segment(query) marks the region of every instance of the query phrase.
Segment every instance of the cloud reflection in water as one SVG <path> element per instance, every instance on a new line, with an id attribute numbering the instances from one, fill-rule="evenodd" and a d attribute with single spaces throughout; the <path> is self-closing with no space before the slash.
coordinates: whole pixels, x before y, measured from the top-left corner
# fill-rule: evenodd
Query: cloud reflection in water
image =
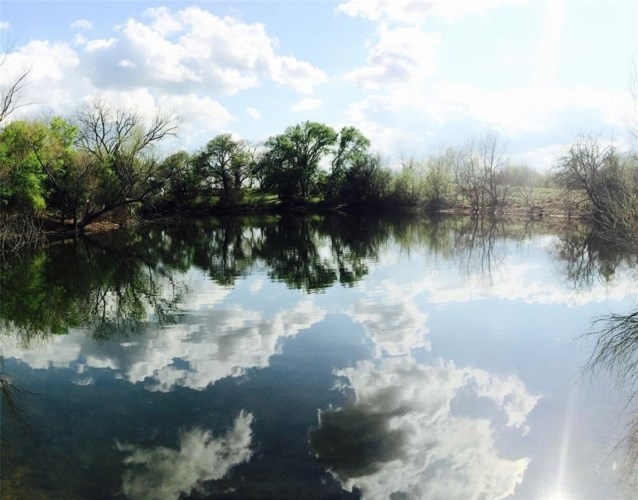
<path id="1" fill-rule="evenodd" d="M 223 479 L 233 466 L 248 461 L 251 456 L 250 446 L 252 439 L 251 425 L 253 421 L 253 414 L 242 411 L 235 420 L 232 427 L 222 436 L 214 437 L 211 431 L 197 428 L 182 432 L 179 437 L 179 449 L 160 447 L 146 449 L 128 444 L 118 444 L 118 449 L 127 454 L 124 464 L 128 467 L 123 476 L 123 491 L 128 498 L 139 499 L 171 499 L 190 494 L 193 490 L 204 491 L 203 482 Z"/>
<path id="2" fill-rule="evenodd" d="M 469 391 L 477 398 L 489 399 L 505 416 L 505 427 L 520 429 L 524 435 L 526 417 L 541 397 L 527 392 L 523 383 L 514 377 L 502 378 L 475 368 L 458 368 L 451 362 L 440 362 L 434 365 L 421 365 L 405 355 L 375 362 L 367 361 L 335 373 L 348 381 L 344 386 L 354 392 L 354 402 L 341 408 L 319 411 L 319 427 L 310 433 L 310 443 L 319 460 L 339 479 L 346 490 L 360 490 L 366 499 L 408 498 L 449 499 L 504 498 L 514 493 L 516 486 L 521 483 L 529 462 L 527 458 L 510 459 L 502 457 L 496 446 L 496 425 L 489 419 L 459 415 L 453 408 L 455 399 Z"/>

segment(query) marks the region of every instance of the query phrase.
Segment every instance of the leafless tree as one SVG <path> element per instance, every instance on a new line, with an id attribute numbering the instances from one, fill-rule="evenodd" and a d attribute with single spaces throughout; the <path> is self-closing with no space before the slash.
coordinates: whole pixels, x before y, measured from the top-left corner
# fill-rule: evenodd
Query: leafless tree
<path id="1" fill-rule="evenodd" d="M 577 138 L 566 154 L 560 158 L 556 167 L 556 178 L 567 190 L 579 190 L 585 193 L 588 213 L 604 229 L 610 231 L 616 236 L 623 235 L 629 240 L 638 236 L 638 171 L 633 157 L 620 155 L 611 143 L 604 144 L 596 138 L 582 136 Z"/>
<path id="2" fill-rule="evenodd" d="M 474 214 L 485 213 L 494 214 L 498 209 L 502 209 L 505 205 L 508 191 L 507 185 L 503 182 L 502 175 L 507 164 L 507 160 L 500 146 L 496 135 L 489 134 L 476 142 L 470 142 L 462 149 L 456 152 L 453 163 L 453 171 L 455 184 L 461 196 L 469 203 Z"/>
<path id="3" fill-rule="evenodd" d="M 17 109 L 25 105 L 20 99 L 25 87 L 26 87 L 30 69 L 24 69 L 16 73 L 15 77 L 11 78 L 9 82 L 0 88 L 0 126 L 8 117 L 12 113 Z M 0 73 L 6 74 L 8 70 L 7 65 L 8 65 L 10 52 L 13 45 L 10 45 L 0 57 Z"/>
<path id="4" fill-rule="evenodd" d="M 162 140 L 175 135 L 177 122 L 172 114 L 157 113 L 149 121 L 145 121 L 139 113 L 123 107 L 114 107 L 102 100 L 96 100 L 82 107 L 75 115 L 72 121 L 77 127 L 76 147 L 83 164 L 83 180 L 93 186 L 83 203 L 80 227 L 83 227 L 107 213 L 124 206 L 143 203 L 153 193 L 162 187 L 167 180 L 156 159 L 157 147 Z"/>

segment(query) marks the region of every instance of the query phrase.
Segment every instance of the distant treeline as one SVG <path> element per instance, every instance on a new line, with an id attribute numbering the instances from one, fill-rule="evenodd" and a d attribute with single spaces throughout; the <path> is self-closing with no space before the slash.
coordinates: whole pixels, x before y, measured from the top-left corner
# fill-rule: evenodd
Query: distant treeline
<path id="1" fill-rule="evenodd" d="M 638 175 L 634 160 L 590 139 L 579 139 L 550 175 L 544 175 L 527 166 L 511 164 L 494 135 L 423 158 L 402 158 L 399 168 L 391 168 L 357 127 L 344 127 L 338 131 L 322 123 L 307 121 L 291 126 L 260 144 L 252 144 L 225 133 L 212 138 L 203 148 L 194 152 L 179 151 L 166 156 L 159 153 L 162 141 L 175 135 L 177 124 L 174 116 L 158 113 L 148 121 L 134 111 L 99 100 L 83 105 L 73 116 L 34 120 L 0 121 L 0 213 L 45 215 L 79 231 L 100 218 L 123 219 L 135 214 L 167 213 L 185 210 L 284 210 L 302 206 L 312 206 L 350 210 L 363 208 L 440 210 L 461 207 L 472 213 L 494 215 L 505 210 L 514 200 L 533 211 L 539 208 L 532 189 L 552 185 L 583 193 L 587 205 L 583 210 L 603 225 L 635 232 L 638 225 Z"/>

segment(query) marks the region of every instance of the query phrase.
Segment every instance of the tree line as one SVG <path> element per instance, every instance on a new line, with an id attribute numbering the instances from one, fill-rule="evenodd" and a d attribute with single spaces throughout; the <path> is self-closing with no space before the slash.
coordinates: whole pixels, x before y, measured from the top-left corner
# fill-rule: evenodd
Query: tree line
<path id="1" fill-rule="evenodd" d="M 166 155 L 161 154 L 162 142 L 176 134 L 177 121 L 173 115 L 158 112 L 149 121 L 133 110 L 115 106 L 102 100 L 96 100 L 80 107 L 72 116 L 33 120 L 0 121 L 0 213 L 49 214 L 78 230 L 103 217 L 125 217 L 136 210 L 162 213 L 193 208 L 284 207 L 306 204 L 351 209 L 363 207 L 417 207 L 437 211 L 455 204 L 465 204 L 475 213 L 495 213 L 506 205 L 509 190 L 521 175 L 537 179 L 541 175 L 526 167 L 510 165 L 495 136 L 488 136 L 477 142 L 424 159 L 402 158 L 400 170 L 392 169 L 381 155 L 373 150 L 369 139 L 357 128 L 349 126 L 336 130 L 326 124 L 310 121 L 298 123 L 258 144 L 252 144 L 226 133 L 215 136 L 196 152 L 179 151 Z"/>
<path id="2" fill-rule="evenodd" d="M 465 209 L 475 215 L 496 215 L 514 201 L 533 210 L 539 206 L 532 193 L 533 187 L 552 186 L 580 194 L 578 210 L 608 230 L 638 237 L 638 163 L 634 154 L 623 154 L 595 138 L 578 137 L 564 156 L 558 159 L 551 175 L 543 175 L 528 166 L 512 164 L 494 134 L 421 159 L 403 156 L 399 168 L 391 168 L 383 157 L 372 149 L 370 140 L 353 125 L 336 130 L 323 123 L 308 121 L 298 123 L 256 145 L 225 133 L 215 136 L 197 151 L 161 154 L 163 141 L 176 135 L 177 121 L 174 115 L 157 112 L 149 120 L 134 110 L 98 99 L 83 105 L 69 117 L 56 116 L 34 120 L 6 120 L 17 105 L 17 95 L 24 83 L 23 77 L 0 98 L 0 218 L 3 231 L 11 227 L 31 227 L 14 221 L 10 214 L 51 216 L 78 231 L 104 217 L 119 219 L 141 212 L 148 214 L 194 209 L 249 210 L 287 209 L 307 205 L 331 208 L 417 208 L 436 212 L 451 207 Z"/>

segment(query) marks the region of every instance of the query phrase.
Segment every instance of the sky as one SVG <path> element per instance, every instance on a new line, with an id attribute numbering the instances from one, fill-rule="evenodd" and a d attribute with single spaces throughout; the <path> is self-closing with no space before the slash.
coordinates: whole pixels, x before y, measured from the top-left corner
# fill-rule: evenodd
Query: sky
<path id="1" fill-rule="evenodd" d="M 219 133 L 227 133 L 257 143 L 299 122 L 313 119 L 337 128 L 355 125 L 371 140 L 372 148 L 384 155 L 391 166 L 408 157 L 422 158 L 495 132 L 512 162 L 548 170 L 578 134 L 587 134 L 615 141 L 621 148 L 629 146 L 628 124 L 638 113 L 630 88 L 638 47 L 638 0 L 462 0 L 162 1 L 0 1 L 0 40 L 8 57 L 0 68 L 0 85 L 7 86 L 23 70 L 30 69 L 28 83 L 13 119 L 59 115 L 70 116 L 83 102 L 98 98 L 134 109 L 148 118 L 158 110 L 175 113 L 179 120 L 179 137 L 166 147 L 194 152 Z"/>

